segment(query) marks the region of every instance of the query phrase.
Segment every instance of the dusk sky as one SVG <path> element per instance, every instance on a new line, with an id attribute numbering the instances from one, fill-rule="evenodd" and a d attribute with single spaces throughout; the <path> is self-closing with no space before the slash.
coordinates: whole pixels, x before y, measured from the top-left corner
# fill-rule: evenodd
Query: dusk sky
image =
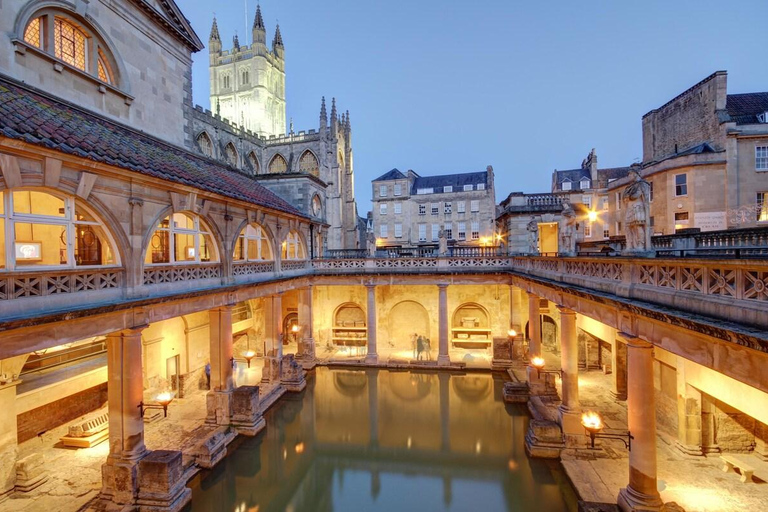
<path id="1" fill-rule="evenodd" d="M 594 146 L 601 167 L 626 166 L 642 158 L 641 117 L 715 71 L 728 70 L 728 93 L 768 91 L 768 67 L 766 63 L 768 1 L 762 0 L 732 2 L 648 0 L 637 2 L 595 1 L 520 2 L 509 0 L 442 1 L 432 0 L 329 0 L 263 0 L 261 4 L 270 45 L 279 19 L 286 55 L 287 116 L 293 119 L 295 130 L 317 129 L 321 96 L 336 97 L 340 108 L 351 112 L 357 197 L 361 216 L 370 208 L 370 181 L 392 168 L 412 169 L 423 175 L 478 171 L 491 164 L 495 169 L 497 202 L 513 191 L 550 192 L 551 170 L 577 168 Z M 249 43 L 256 1 L 248 0 L 248 20 L 243 0 L 220 3 L 180 0 L 178 4 L 207 45 L 214 8 L 225 49 L 237 31 L 241 44 Z M 206 49 L 194 56 L 194 102 L 209 108 L 208 54 Z"/>

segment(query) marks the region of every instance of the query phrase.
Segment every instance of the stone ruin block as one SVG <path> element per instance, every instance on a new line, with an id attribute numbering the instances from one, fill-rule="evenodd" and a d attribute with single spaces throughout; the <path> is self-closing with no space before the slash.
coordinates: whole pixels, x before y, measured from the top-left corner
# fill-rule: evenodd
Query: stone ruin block
<path id="1" fill-rule="evenodd" d="M 140 512 L 179 512 L 191 499 L 191 490 L 186 487 L 183 477 L 182 455 L 181 451 L 159 450 L 154 450 L 138 462 L 138 497 L 136 503 Z"/>
<path id="2" fill-rule="evenodd" d="M 281 379 L 281 359 L 273 356 L 269 356 L 264 358 L 264 364 L 262 372 L 262 383 L 267 384 L 279 383 Z"/>
<path id="3" fill-rule="evenodd" d="M 231 424 L 236 429 L 239 434 L 254 436 L 265 427 L 265 421 L 261 413 L 260 405 L 259 390 L 259 386 L 240 386 L 233 391 L 232 396 L 232 411 Z"/>
<path id="4" fill-rule="evenodd" d="M 503 398 L 506 403 L 527 403 L 530 393 L 529 387 L 526 382 L 505 382 L 503 388 Z"/>
<path id="5" fill-rule="evenodd" d="M 289 392 L 301 392 L 306 386 L 306 381 L 302 365 L 297 362 L 292 354 L 284 356 L 282 363 L 281 383 Z"/>
<path id="6" fill-rule="evenodd" d="M 527 454 L 533 458 L 551 458 L 556 459 L 560 457 L 560 453 L 564 446 L 564 441 L 561 427 L 555 422 L 547 420 L 542 420 L 532 419 L 529 424 L 529 428 L 525 438 L 525 446 Z"/>
<path id="7" fill-rule="evenodd" d="M 513 342 L 507 337 L 493 337 L 493 353 L 492 366 L 497 367 L 509 367 L 512 365 L 513 353 Z"/>
<path id="8" fill-rule="evenodd" d="M 194 458 L 197 465 L 206 469 L 211 469 L 223 459 L 227 452 L 226 446 L 234 435 L 227 427 L 218 427 L 207 435 L 193 447 L 190 453 Z"/>
<path id="9" fill-rule="evenodd" d="M 24 492 L 28 492 L 38 487 L 47 481 L 49 476 L 45 466 L 45 461 L 42 453 L 36 453 L 23 458 L 16 462 L 16 482 L 15 487 L 16 491 Z"/>
<path id="10" fill-rule="evenodd" d="M 232 392 L 224 391 L 218 391 L 212 390 L 207 393 L 206 398 L 206 410 L 207 408 L 206 424 L 225 425 L 229 424 L 231 414 L 231 408 Z"/>

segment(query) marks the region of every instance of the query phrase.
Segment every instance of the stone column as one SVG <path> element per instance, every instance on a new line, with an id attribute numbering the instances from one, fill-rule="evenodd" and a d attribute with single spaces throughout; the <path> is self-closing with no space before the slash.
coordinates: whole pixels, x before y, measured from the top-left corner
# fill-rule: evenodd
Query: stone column
<path id="1" fill-rule="evenodd" d="M 628 397 L 627 401 L 628 429 L 632 436 L 632 448 L 629 454 L 629 482 L 627 487 L 621 489 L 617 499 L 620 510 L 627 512 L 641 510 L 646 511 L 661 510 L 662 503 L 657 487 L 656 415 L 653 364 L 653 346 L 644 340 L 626 335 L 622 335 L 627 341 L 628 369 Z"/>
<path id="2" fill-rule="evenodd" d="M 449 337 L 447 293 L 448 284 L 438 284 L 439 294 L 439 350 L 437 362 L 439 366 L 450 366 L 449 345 Z"/>
<path id="3" fill-rule="evenodd" d="M 528 302 L 529 316 L 528 320 L 529 324 L 529 357 L 540 356 L 541 354 L 541 329 L 540 306 L 540 298 L 537 296 L 529 293 L 528 297 L 529 301 Z"/>
<path id="4" fill-rule="evenodd" d="M 265 337 L 266 341 L 264 365 L 262 376 L 262 384 L 273 384 L 280 383 L 281 377 L 281 367 L 283 346 L 282 343 L 282 294 L 279 293 L 265 298 L 264 316 L 265 324 Z"/>
<path id="5" fill-rule="evenodd" d="M 367 324 L 368 344 L 365 362 L 369 364 L 376 364 L 378 359 L 377 350 L 377 326 L 376 303 L 376 285 L 372 284 L 366 284 L 367 292 Z"/>
<path id="6" fill-rule="evenodd" d="M 611 392 L 612 396 L 617 400 L 623 401 L 627 399 L 627 340 L 617 334 L 612 348 L 611 357 L 611 362 L 613 385 Z"/>
<path id="7" fill-rule="evenodd" d="M 379 371 L 376 369 L 369 369 L 367 375 L 369 411 L 370 435 L 370 445 L 373 447 L 377 447 L 379 442 L 378 427 L 378 379 Z"/>
<path id="8" fill-rule="evenodd" d="M 16 399 L 16 386 L 22 382 L 18 379 L 0 386 L 0 408 L 3 412 L 0 416 L 0 503 L 6 500 L 13 490 L 16 483 L 16 465 L 18 453 L 17 430 L 17 418 L 15 405 Z"/>
<path id="9" fill-rule="evenodd" d="M 562 386 L 562 403 L 559 408 L 560 423 L 564 434 L 583 434 L 583 428 L 580 422 L 581 411 L 579 401 L 578 378 L 578 346 L 576 332 L 576 313 L 572 310 L 558 305 L 560 316 Z"/>
<path id="10" fill-rule="evenodd" d="M 222 425 L 228 425 L 232 414 L 231 407 L 232 392 L 234 388 L 233 373 L 233 352 L 232 317 L 233 305 L 227 305 L 209 310 L 211 389 L 206 396 L 207 414 L 206 421 L 211 424 Z"/>
<path id="11" fill-rule="evenodd" d="M 138 492 L 138 462 L 148 453 L 144 443 L 144 426 L 138 405 L 143 401 L 143 387 L 141 341 L 141 333 L 146 326 L 128 329 L 107 336 L 108 385 L 109 439 L 109 454 L 106 462 L 102 467 L 102 496 L 118 504 L 132 504 Z"/>
<path id="12" fill-rule="evenodd" d="M 313 335 L 312 300 L 312 285 L 299 290 L 298 322 L 301 329 L 300 333 L 301 339 L 298 345 L 298 350 L 297 359 L 313 360 L 315 357 L 315 345 Z"/>
<path id="13" fill-rule="evenodd" d="M 442 372 L 437 375 L 439 382 L 439 399 L 440 411 L 441 433 L 441 450 L 446 451 L 450 451 L 450 391 L 449 387 L 450 383 L 450 375 L 444 372 Z"/>
<path id="14" fill-rule="evenodd" d="M 678 424 L 678 438 L 675 446 L 687 455 L 702 455 L 702 419 L 701 392 L 686 382 L 686 369 L 685 359 L 678 356 L 676 367 L 677 389 Z"/>

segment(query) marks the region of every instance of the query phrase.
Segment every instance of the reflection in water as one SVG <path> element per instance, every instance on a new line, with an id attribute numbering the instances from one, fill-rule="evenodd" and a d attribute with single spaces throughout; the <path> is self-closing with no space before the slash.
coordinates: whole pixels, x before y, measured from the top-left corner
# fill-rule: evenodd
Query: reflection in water
<path id="1" fill-rule="evenodd" d="M 523 444 L 528 420 L 523 410 L 505 407 L 501 400 L 502 381 L 486 374 L 457 375 L 376 370 L 347 371 L 318 368 L 301 395 L 287 396 L 266 415 L 267 430 L 255 438 L 242 441 L 218 467 L 193 481 L 192 511 L 283 512 L 451 510 L 516 511 L 563 511 L 567 509 L 552 469 L 545 462 L 526 459 Z"/>

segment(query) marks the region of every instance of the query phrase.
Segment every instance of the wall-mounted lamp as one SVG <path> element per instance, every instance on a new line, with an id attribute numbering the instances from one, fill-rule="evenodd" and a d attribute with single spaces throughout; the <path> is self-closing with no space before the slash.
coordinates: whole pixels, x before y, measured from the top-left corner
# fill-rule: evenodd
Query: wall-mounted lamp
<path id="1" fill-rule="evenodd" d="M 158 395 L 155 399 L 157 403 L 151 403 L 145 404 L 142 400 L 137 407 L 140 409 L 140 414 L 143 419 L 146 410 L 153 409 L 162 409 L 165 417 L 167 417 L 167 409 L 169 405 L 173 400 L 174 396 L 171 392 L 163 392 Z"/>
<path id="2" fill-rule="evenodd" d="M 621 440 L 630 452 L 631 450 L 631 442 L 634 438 L 628 430 L 626 433 L 601 433 L 604 427 L 604 423 L 599 414 L 593 411 L 583 413 L 581 422 L 584 427 L 587 434 L 590 438 L 591 444 L 591 448 L 594 448 L 596 438 L 615 439 Z"/>
<path id="3" fill-rule="evenodd" d="M 545 361 L 541 356 L 536 356 L 531 359 L 531 365 L 537 372 L 537 378 L 540 378 L 541 374 L 555 374 L 559 375 L 562 381 L 563 374 L 562 370 L 544 370 Z"/>
<path id="4" fill-rule="evenodd" d="M 251 362 L 252 359 L 256 356 L 256 352 L 252 350 L 249 350 L 245 352 L 244 351 L 243 356 L 247 362 L 247 367 L 250 368 Z"/>

